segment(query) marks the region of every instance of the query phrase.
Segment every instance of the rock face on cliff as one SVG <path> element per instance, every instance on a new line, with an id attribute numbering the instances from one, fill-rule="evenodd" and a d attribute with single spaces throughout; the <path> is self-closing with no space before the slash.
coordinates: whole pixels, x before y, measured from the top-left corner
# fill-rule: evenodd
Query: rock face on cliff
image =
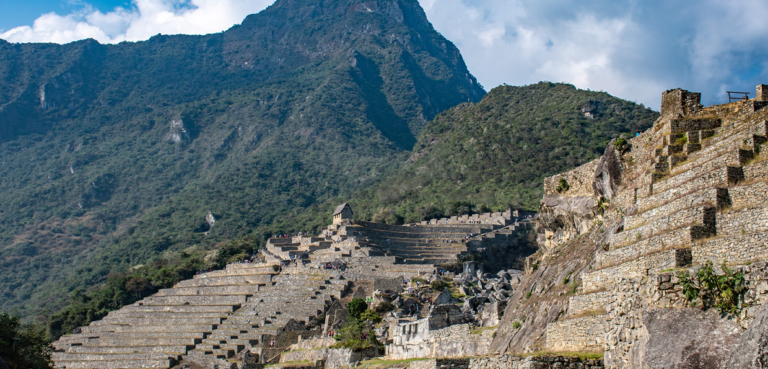
<path id="1" fill-rule="evenodd" d="M 699 105 L 700 94 L 677 89 L 663 92 L 661 116 L 653 128 L 630 139 L 614 140 L 599 159 L 545 180 L 545 195 L 541 203 L 537 226 L 540 251 L 528 258 L 526 276 L 509 303 L 492 348 L 500 352 L 565 351 L 604 352 L 606 368 L 680 368 L 763 367 L 766 357 L 765 312 L 758 313 L 768 299 L 768 168 L 764 146 L 768 141 L 768 98 L 759 86 L 757 99 L 707 107 Z M 744 279 L 745 290 L 728 289 L 723 295 L 708 295 L 694 299 L 684 294 L 687 284 L 679 278 L 682 271 L 694 276 L 706 263 L 714 264 L 714 274 L 724 275 L 723 265 Z M 700 309 L 713 296 L 736 296 L 730 312 Z"/>

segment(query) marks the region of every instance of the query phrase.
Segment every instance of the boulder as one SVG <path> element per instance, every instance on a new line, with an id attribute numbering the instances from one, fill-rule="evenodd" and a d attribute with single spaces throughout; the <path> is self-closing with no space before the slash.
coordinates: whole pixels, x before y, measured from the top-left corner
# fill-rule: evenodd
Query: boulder
<path id="1" fill-rule="evenodd" d="M 768 368 L 768 304 L 761 307 L 755 318 L 747 330 L 743 332 L 734 350 L 732 351 L 727 363 L 723 366 L 729 368 L 742 368 L 747 369 Z"/>
<path id="2" fill-rule="evenodd" d="M 684 309 L 656 309 L 644 311 L 643 318 L 648 334 L 648 340 L 645 351 L 645 367 L 653 369 L 681 369 L 736 368 L 741 366 L 722 366 L 736 347 L 742 330 L 735 321 L 725 318 L 721 318 L 719 313 L 714 309 L 704 311 L 698 308 L 686 308 Z"/>
<path id="3" fill-rule="evenodd" d="M 448 304 L 450 303 L 452 299 L 450 289 L 446 288 L 435 298 L 434 303 L 435 305 L 439 305 Z"/>

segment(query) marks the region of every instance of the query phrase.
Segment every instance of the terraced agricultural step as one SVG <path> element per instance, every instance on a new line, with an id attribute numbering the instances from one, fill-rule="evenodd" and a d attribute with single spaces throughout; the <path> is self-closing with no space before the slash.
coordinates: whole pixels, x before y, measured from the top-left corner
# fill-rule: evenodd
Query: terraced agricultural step
<path id="1" fill-rule="evenodd" d="M 636 243 L 653 235 L 659 235 L 689 225 L 699 225 L 708 227 L 711 231 L 701 236 L 708 236 L 715 232 L 716 214 L 716 207 L 698 206 L 679 210 L 644 223 L 629 222 L 625 221 L 624 231 L 613 234 L 610 239 L 610 249 L 616 249 Z M 627 223 L 631 224 L 634 228 L 630 228 Z"/>
<path id="2" fill-rule="evenodd" d="M 639 278 L 647 275 L 651 272 L 690 265 L 691 261 L 691 249 L 676 249 L 642 255 L 629 261 L 620 264 L 599 269 L 586 273 L 582 273 L 582 288 L 585 293 L 606 289 L 613 286 L 616 282 L 616 278 Z"/>
<path id="3" fill-rule="evenodd" d="M 673 177 L 669 178 L 670 183 L 675 183 L 669 189 L 663 192 L 656 192 L 654 189 L 654 194 L 650 196 L 637 199 L 637 204 L 640 209 L 647 209 L 668 202 L 695 191 L 707 188 L 727 187 L 744 179 L 744 173 L 740 167 L 726 167 L 710 171 L 690 180 L 677 180 Z"/>
<path id="4" fill-rule="evenodd" d="M 71 353 L 82 353 L 105 354 L 120 354 L 143 353 L 163 353 L 173 355 L 181 355 L 186 354 L 186 352 L 193 349 L 194 345 L 174 345 L 170 346 L 164 345 L 152 345 L 150 346 L 119 346 L 113 347 L 105 346 L 101 347 L 89 346 L 74 346 L 66 350 Z"/>
<path id="5" fill-rule="evenodd" d="M 205 295 L 209 296 L 224 295 L 252 295 L 258 291 L 258 287 L 253 285 L 231 285 L 229 286 L 201 287 L 183 287 L 164 289 L 157 292 L 156 296 L 167 296 L 190 295 Z"/>
<path id="6" fill-rule="evenodd" d="M 95 333 L 108 331 L 113 332 L 151 332 L 162 331 L 171 328 L 176 332 L 210 332 L 216 329 L 216 325 L 208 324 L 183 324 L 171 326 L 163 325 L 138 325 L 136 326 L 123 324 L 103 323 L 103 324 L 90 326 L 81 328 L 83 333 Z"/>
<path id="7" fill-rule="evenodd" d="M 103 361 L 126 360 L 165 360 L 169 358 L 169 355 L 162 353 L 134 353 L 112 354 L 86 353 L 76 353 L 54 352 L 52 357 L 54 361 L 74 361 L 78 360 L 89 361 Z"/>
<path id="8" fill-rule="evenodd" d="M 701 226 L 689 226 L 677 229 L 645 239 L 627 246 L 622 247 L 603 252 L 598 252 L 595 257 L 595 268 L 601 268 L 627 262 L 634 260 L 645 254 L 658 252 L 669 249 L 682 247 L 689 248 L 694 241 L 710 236 L 714 232 L 713 228 Z"/>
<path id="9" fill-rule="evenodd" d="M 215 286 L 238 285 L 268 285 L 272 280 L 273 274 L 255 274 L 251 275 L 233 275 L 216 277 L 206 275 L 202 277 L 195 276 L 197 278 L 182 281 L 173 286 L 177 288 L 184 287 L 204 287 Z"/>
<path id="10" fill-rule="evenodd" d="M 192 305 L 216 305 L 227 304 L 236 305 L 245 303 L 247 299 L 247 295 L 225 296 L 204 296 L 190 295 L 188 296 L 153 296 L 143 300 L 144 305 L 183 305 L 187 304 Z"/>
<path id="11" fill-rule="evenodd" d="M 102 361 L 59 361 L 55 363 L 58 368 L 75 369 L 135 369 L 139 368 L 154 369 L 166 369 L 171 367 L 174 363 L 174 361 L 170 359 L 155 359 L 153 360 L 124 360 Z"/>

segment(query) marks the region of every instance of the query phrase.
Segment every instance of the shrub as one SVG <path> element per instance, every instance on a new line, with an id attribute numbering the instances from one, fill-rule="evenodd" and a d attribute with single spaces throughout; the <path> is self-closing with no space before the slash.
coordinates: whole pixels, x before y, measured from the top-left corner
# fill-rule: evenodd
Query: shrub
<path id="1" fill-rule="evenodd" d="M 688 142 L 687 138 L 687 134 L 683 134 L 683 136 L 677 139 L 674 144 L 677 145 L 683 145 L 687 143 Z"/>
<path id="2" fill-rule="evenodd" d="M 361 298 L 353 298 L 347 306 L 348 313 L 351 318 L 356 319 L 360 319 L 362 313 L 366 311 L 368 306 L 366 302 Z"/>
<path id="3" fill-rule="evenodd" d="M 531 291 L 528 291 L 527 293 L 526 291 L 525 298 L 528 299 L 532 296 L 532 292 Z"/>
<path id="4" fill-rule="evenodd" d="M 723 274 L 719 275 L 715 272 L 712 261 L 707 261 L 692 278 L 688 272 L 679 272 L 677 275 L 684 294 L 687 301 L 695 304 L 696 300 L 701 299 L 702 304 L 702 308 L 707 309 L 711 307 L 716 307 L 722 313 L 738 314 L 743 307 L 743 299 L 748 289 L 746 283 L 743 272 L 735 273 L 723 262 L 722 266 Z"/>
<path id="5" fill-rule="evenodd" d="M 556 191 L 559 193 L 565 192 L 569 190 L 570 186 L 568 182 L 563 178 L 561 177 L 559 180 L 558 186 L 556 187 Z"/>
<path id="6" fill-rule="evenodd" d="M 334 337 L 338 341 L 332 348 L 348 348 L 356 351 L 375 346 L 380 346 L 380 343 L 376 340 L 375 333 L 369 323 L 356 319 L 352 319 L 348 321 L 339 329 Z"/>
<path id="7" fill-rule="evenodd" d="M 615 149 L 620 153 L 622 153 L 626 150 L 627 150 L 629 146 L 628 142 L 625 138 L 621 137 L 618 137 L 614 142 Z"/>
<path id="8" fill-rule="evenodd" d="M 521 323 L 517 320 L 515 320 L 514 322 L 513 320 L 512 326 L 513 328 L 518 329 L 521 327 Z"/>
<path id="9" fill-rule="evenodd" d="M 435 280 L 430 283 L 430 287 L 434 290 L 440 292 L 441 292 L 446 288 L 448 287 L 448 284 L 442 280 Z"/>
<path id="10" fill-rule="evenodd" d="M 385 301 L 380 303 L 375 307 L 375 311 L 381 314 L 391 311 L 395 309 L 395 307 L 391 302 L 387 302 Z"/>
<path id="11" fill-rule="evenodd" d="M 376 324 L 382 321 L 382 318 L 380 314 L 374 310 L 369 310 L 364 311 L 360 316 L 360 319 L 365 321 L 369 321 L 375 324 Z"/>

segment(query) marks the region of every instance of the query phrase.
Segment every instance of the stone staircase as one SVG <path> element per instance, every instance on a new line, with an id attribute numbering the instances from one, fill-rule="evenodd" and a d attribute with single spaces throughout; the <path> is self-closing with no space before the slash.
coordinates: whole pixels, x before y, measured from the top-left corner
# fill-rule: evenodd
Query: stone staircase
<path id="1" fill-rule="evenodd" d="M 635 163 L 624 176 L 638 178 L 624 190 L 635 195 L 616 198 L 616 206 L 627 210 L 621 226 L 608 239 L 602 250 L 598 250 L 590 270 L 581 274 L 582 284 L 577 295 L 570 297 L 566 316 L 547 325 L 547 348 L 560 351 L 603 351 L 607 325 L 607 306 L 615 303 L 617 292 L 613 290 L 618 281 L 645 277 L 662 271 L 702 264 L 709 260 L 718 265 L 724 261 L 730 265 L 748 264 L 753 261 L 768 259 L 768 196 L 768 163 L 760 154 L 765 154 L 763 146 L 768 142 L 768 103 L 759 101 L 740 101 L 719 106 L 694 108 L 686 113 L 673 116 L 664 112 L 652 129 L 631 140 L 633 159 L 651 158 L 650 165 Z"/>

